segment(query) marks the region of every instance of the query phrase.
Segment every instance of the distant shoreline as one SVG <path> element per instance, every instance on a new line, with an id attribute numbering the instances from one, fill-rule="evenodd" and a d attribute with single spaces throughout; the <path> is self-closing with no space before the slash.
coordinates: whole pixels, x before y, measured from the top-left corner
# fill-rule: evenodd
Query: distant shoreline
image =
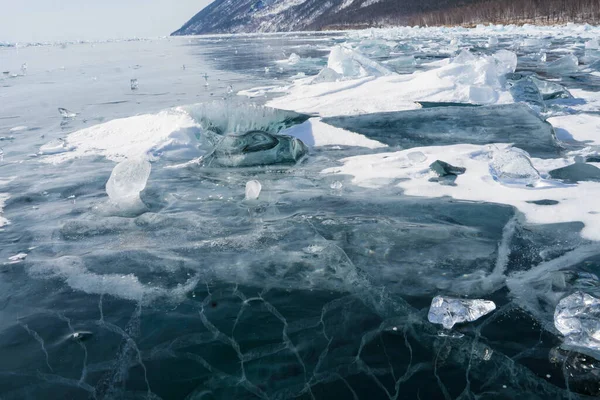
<path id="1" fill-rule="evenodd" d="M 566 26 L 570 24 L 583 26 L 584 25 L 588 25 L 596 27 L 600 26 L 600 21 L 593 22 L 567 21 L 553 22 L 555 21 L 547 21 L 522 20 L 518 21 L 477 22 L 458 24 L 435 24 L 422 26 L 420 25 L 414 25 L 414 27 L 429 27 L 433 28 L 437 27 L 452 28 L 461 27 L 459 28 L 473 29 L 479 26 L 516 26 L 520 27 L 527 26 L 553 27 L 560 26 Z M 376 29 L 385 29 L 401 27 L 410 27 L 410 25 L 383 24 L 379 23 L 377 24 L 340 24 L 325 26 L 318 31 L 335 31 L 358 30 L 375 28 Z"/>

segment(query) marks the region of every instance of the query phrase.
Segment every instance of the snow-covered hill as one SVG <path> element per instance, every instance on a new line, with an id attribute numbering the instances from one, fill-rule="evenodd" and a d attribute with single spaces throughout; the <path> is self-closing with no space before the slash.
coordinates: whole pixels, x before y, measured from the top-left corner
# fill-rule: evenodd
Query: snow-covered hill
<path id="1" fill-rule="evenodd" d="M 358 28 L 382 25 L 451 25 L 487 23 L 537 23 L 546 25 L 555 23 L 582 22 L 592 23 L 600 21 L 600 2 L 596 0 L 546 0 L 542 2 L 534 0 L 504 0 L 500 2 L 485 0 L 215 0 L 177 31 L 173 35 L 183 35 L 217 33 L 265 32 Z"/>
<path id="2" fill-rule="evenodd" d="M 259 0 L 216 0 L 196 15 L 173 35 L 216 33 L 268 32 L 283 31 L 316 30 L 343 25 L 366 25 L 375 22 L 384 3 L 399 3 L 393 0 Z M 407 11 L 411 10 L 411 6 L 404 5 Z"/>

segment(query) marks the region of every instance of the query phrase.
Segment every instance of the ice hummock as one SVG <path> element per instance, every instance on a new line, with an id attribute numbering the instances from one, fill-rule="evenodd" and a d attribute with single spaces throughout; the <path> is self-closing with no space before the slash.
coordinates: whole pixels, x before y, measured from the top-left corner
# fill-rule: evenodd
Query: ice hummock
<path id="1" fill-rule="evenodd" d="M 348 77 L 381 76 L 391 75 L 393 72 L 376 62 L 356 51 L 344 46 L 335 46 L 331 51 L 328 61 L 327 67 L 344 77 Z"/>
<path id="2" fill-rule="evenodd" d="M 590 354 L 600 359 L 600 299 L 582 292 L 576 292 L 560 301 L 555 310 L 554 319 L 555 328 L 564 336 L 564 346 L 577 350 L 581 352 Z"/>
<path id="3" fill-rule="evenodd" d="M 257 200 L 261 192 L 262 188 L 262 186 L 260 182 L 256 180 L 251 180 L 246 183 L 245 192 L 245 200 Z"/>
<path id="4" fill-rule="evenodd" d="M 106 185 L 106 191 L 112 203 L 122 209 L 137 208 L 143 205 L 140 198 L 140 192 L 144 190 L 151 172 L 151 164 L 146 158 L 133 158 L 121 162 L 115 166 Z"/>
<path id="5" fill-rule="evenodd" d="M 266 92 L 278 93 L 287 92 L 288 94 L 269 101 L 267 105 L 284 109 L 293 109 L 300 112 L 317 113 L 322 116 L 354 115 L 367 113 L 415 109 L 418 101 L 488 104 L 504 104 L 513 101 L 507 89 L 505 76 L 516 68 L 517 58 L 514 53 L 504 50 L 490 56 L 473 54 L 465 50 L 452 60 L 445 60 L 431 64 L 432 68 L 425 71 L 417 71 L 409 75 L 400 75 L 393 73 L 373 60 L 369 60 L 350 49 L 338 46 L 332 50 L 327 68 L 332 71 L 322 71 L 322 75 L 311 79 L 297 81 L 291 86 L 271 88 Z"/>
<path id="6" fill-rule="evenodd" d="M 485 300 L 478 299 L 470 300 L 436 296 L 432 301 L 428 315 L 429 322 L 436 324 L 441 324 L 446 329 L 452 329 L 455 324 L 466 322 L 473 322 L 495 310 L 496 306 L 494 302 Z"/>
<path id="7" fill-rule="evenodd" d="M 505 149 L 494 149 L 490 164 L 490 172 L 494 179 L 499 182 L 506 185 L 535 185 L 541 178 L 539 173 L 532 164 L 528 153 L 521 149 L 513 147 L 509 147 Z"/>

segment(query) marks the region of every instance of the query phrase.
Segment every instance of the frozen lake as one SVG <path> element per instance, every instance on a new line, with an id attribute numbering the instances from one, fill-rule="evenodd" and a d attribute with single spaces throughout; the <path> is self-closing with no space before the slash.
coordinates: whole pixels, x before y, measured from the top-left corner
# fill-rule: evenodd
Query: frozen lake
<path id="1" fill-rule="evenodd" d="M 0 399 L 159 399 L 573 399 L 600 396 L 600 87 L 600 28 L 572 25 L 552 28 L 480 27 L 476 29 L 394 29 L 323 33 L 193 37 L 97 43 L 0 46 Z"/>

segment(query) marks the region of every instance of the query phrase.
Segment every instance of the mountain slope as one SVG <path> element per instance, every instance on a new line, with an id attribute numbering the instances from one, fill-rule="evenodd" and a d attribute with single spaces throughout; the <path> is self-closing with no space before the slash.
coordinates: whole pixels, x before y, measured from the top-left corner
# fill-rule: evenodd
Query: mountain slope
<path id="1" fill-rule="evenodd" d="M 426 25 L 463 24 L 493 22 L 517 23 L 522 22 L 552 23 L 561 22 L 586 22 L 591 23 L 600 21 L 600 1 L 595 0 L 493 0 L 216 0 L 197 14 L 173 35 L 183 35 L 219 33 L 267 32 L 313 30 L 384 25 Z"/>

